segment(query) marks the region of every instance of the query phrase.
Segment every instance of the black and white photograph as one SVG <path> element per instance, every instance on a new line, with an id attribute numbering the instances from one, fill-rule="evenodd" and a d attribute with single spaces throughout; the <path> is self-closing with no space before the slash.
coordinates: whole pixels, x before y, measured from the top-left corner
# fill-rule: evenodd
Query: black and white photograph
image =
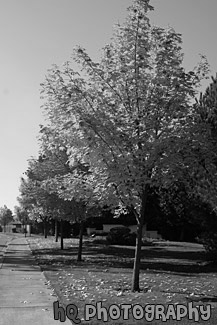
<path id="1" fill-rule="evenodd" d="M 76 324 L 93 325 L 198 324 L 217 325 L 217 36 L 217 0 L 0 0 L 0 254 L 0 325 L 41 325 Z"/>

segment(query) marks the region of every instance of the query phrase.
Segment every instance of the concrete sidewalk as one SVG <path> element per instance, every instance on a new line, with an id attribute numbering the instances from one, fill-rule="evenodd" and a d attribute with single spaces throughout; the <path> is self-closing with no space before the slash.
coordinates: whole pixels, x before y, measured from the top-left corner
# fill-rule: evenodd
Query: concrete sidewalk
<path id="1" fill-rule="evenodd" d="M 0 266 L 0 325 L 53 325 L 64 324 L 58 320 L 54 320 L 53 311 L 53 302 L 57 301 L 58 299 L 48 285 L 45 277 L 40 268 L 36 263 L 28 244 L 25 238 L 16 238 L 9 242 L 7 248 L 4 253 L 3 263 Z M 72 324 L 70 320 L 66 318 L 65 324 L 67 325 Z"/>

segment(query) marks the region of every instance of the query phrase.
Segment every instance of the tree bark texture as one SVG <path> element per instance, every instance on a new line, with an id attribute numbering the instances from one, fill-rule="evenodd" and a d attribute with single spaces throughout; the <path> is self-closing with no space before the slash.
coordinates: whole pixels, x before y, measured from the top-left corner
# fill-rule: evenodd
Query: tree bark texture
<path id="1" fill-rule="evenodd" d="M 44 222 L 44 237 L 47 238 L 47 220 L 45 217 Z"/>
<path id="2" fill-rule="evenodd" d="M 147 200 L 148 192 L 148 188 L 146 187 L 142 194 L 142 202 L 141 207 L 140 214 L 137 221 L 137 236 L 135 253 L 134 262 L 133 274 L 132 281 L 132 289 L 131 287 L 132 292 L 136 292 L 135 291 L 139 292 L 140 290 L 139 284 L 140 266 L 141 255 L 142 239 L 142 232 L 145 219 L 145 209 Z"/>
<path id="3" fill-rule="evenodd" d="M 60 232 L 61 246 L 61 250 L 65 249 L 64 248 L 64 244 L 63 239 L 64 238 L 63 233 L 63 221 L 61 218 L 60 223 Z"/>
<path id="4" fill-rule="evenodd" d="M 58 221 L 59 220 L 55 219 L 55 242 L 58 242 Z"/>
<path id="5" fill-rule="evenodd" d="M 81 221 L 80 224 L 79 240 L 79 245 L 78 252 L 77 261 L 81 261 L 82 259 L 82 251 L 83 239 L 84 225 L 84 221 Z"/>

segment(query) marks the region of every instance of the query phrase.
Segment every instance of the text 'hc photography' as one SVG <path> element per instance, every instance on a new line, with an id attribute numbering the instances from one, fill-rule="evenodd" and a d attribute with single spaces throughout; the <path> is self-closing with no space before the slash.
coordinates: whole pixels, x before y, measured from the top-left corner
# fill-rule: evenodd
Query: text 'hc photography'
<path id="1" fill-rule="evenodd" d="M 102 306 L 102 302 L 100 301 L 95 304 L 85 304 L 84 306 L 83 315 L 79 315 L 78 307 L 74 304 L 68 304 L 66 307 L 60 306 L 58 301 L 53 303 L 53 311 L 55 320 L 60 320 L 61 322 L 65 322 L 67 318 L 75 324 L 81 323 L 81 320 L 88 321 L 95 319 L 94 318 L 103 322 L 106 322 L 110 320 L 129 320 L 131 316 L 135 320 L 141 320 L 143 319 L 149 322 L 156 320 L 166 321 L 169 320 L 175 320 L 179 321 L 185 318 L 198 322 L 201 318 L 201 320 L 206 321 L 210 319 L 211 315 L 211 305 L 207 304 L 207 305 L 194 306 L 192 302 L 188 303 L 187 305 L 179 304 L 174 305 L 170 304 L 165 306 L 160 304 L 146 304 L 144 307 L 139 304 L 123 304 L 119 305 L 113 304 L 108 307 Z"/>

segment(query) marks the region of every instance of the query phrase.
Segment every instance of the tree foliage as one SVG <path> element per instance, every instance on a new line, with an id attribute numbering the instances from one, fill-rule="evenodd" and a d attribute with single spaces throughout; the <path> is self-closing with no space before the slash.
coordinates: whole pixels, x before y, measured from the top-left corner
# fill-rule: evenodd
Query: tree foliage
<path id="1" fill-rule="evenodd" d="M 199 100 L 196 100 L 195 108 L 198 114 L 198 119 L 197 123 L 199 130 L 201 141 L 201 146 L 206 151 L 206 155 L 201 156 L 200 163 L 204 171 L 203 175 L 197 179 L 197 184 L 195 188 L 195 192 L 200 200 L 208 205 L 212 209 L 212 213 L 206 222 L 202 241 L 208 251 L 212 253 L 212 258 L 216 259 L 216 249 L 217 245 L 216 236 L 216 231 L 217 195 L 217 181 L 216 183 L 217 175 L 217 127 L 217 74 L 216 77 L 212 77 L 210 85 L 206 88 L 205 92 L 200 94 Z"/>
<path id="2" fill-rule="evenodd" d="M 5 230 L 5 226 L 12 221 L 13 221 L 13 215 L 11 210 L 5 205 L 4 206 L 0 208 L 0 223 L 4 228 Z"/>
<path id="3" fill-rule="evenodd" d="M 28 168 L 26 172 L 26 179 L 22 179 L 20 188 L 21 196 L 19 199 L 21 206 L 28 211 L 30 217 L 34 220 L 42 220 L 46 230 L 47 221 L 53 219 L 57 222 L 59 220 L 61 225 L 63 220 L 80 223 L 82 235 L 83 233 L 83 223 L 87 218 L 93 214 L 97 214 L 95 206 L 92 204 L 94 193 L 91 186 L 85 181 L 85 176 L 87 172 L 87 167 L 79 163 L 72 168 L 68 163 L 68 157 L 65 148 L 53 145 L 50 148 L 51 141 L 49 129 L 41 127 L 41 152 L 38 159 L 30 159 Z M 82 236 L 81 237 L 78 256 L 78 260 L 81 260 Z M 63 237 L 61 234 L 61 247 L 63 250 Z M 76 174 L 82 175 L 82 181 Z M 62 225 L 60 227 L 62 235 Z M 60 138 L 58 143 L 60 145 Z"/>
<path id="4" fill-rule="evenodd" d="M 217 172 L 217 121 L 216 117 L 217 107 L 217 77 L 215 78 L 212 77 L 212 81 L 203 94 L 201 92 L 199 100 L 196 100 L 194 107 L 197 112 L 198 119 L 196 125 L 198 129 L 197 132 L 197 136 L 200 140 L 200 149 L 197 151 L 200 155 L 200 159 L 198 159 L 203 173 L 199 174 L 197 178 L 197 185 L 195 191 L 200 199 L 204 202 L 208 203 L 212 207 L 213 211 L 217 212 L 216 198 L 217 200 L 217 184 L 216 180 Z"/>
<path id="5" fill-rule="evenodd" d="M 124 25 L 117 25 L 112 42 L 103 48 L 101 62 L 94 62 L 82 47 L 78 46 L 73 53 L 73 58 L 81 68 L 80 73 L 72 69 L 69 62 L 65 63 L 62 68 L 55 66 L 50 70 L 42 87 L 42 94 L 44 101 L 43 108 L 47 115 L 49 123 L 48 127 L 55 143 L 57 133 L 66 148 L 71 168 L 75 167 L 78 163 L 89 168 L 87 173 L 75 173 L 76 178 L 66 180 L 66 193 L 70 190 L 70 195 L 77 197 L 76 189 L 82 184 L 85 176 L 85 185 L 93 188 L 93 194 L 102 204 L 106 204 L 114 209 L 119 208 L 119 212 L 124 212 L 130 209 L 136 216 L 138 225 L 137 240 L 132 287 L 132 291 L 139 290 L 139 270 L 141 246 L 142 227 L 147 218 L 145 213 L 147 197 L 151 187 L 173 183 L 177 173 L 191 170 L 193 160 L 189 146 L 191 142 L 189 130 L 193 122 L 191 102 L 195 95 L 201 79 L 206 73 L 207 64 L 203 61 L 192 71 L 186 72 L 182 66 L 183 54 L 181 50 L 181 35 L 176 33 L 172 28 L 165 29 L 151 25 L 148 16 L 148 12 L 153 9 L 148 0 L 135 0 L 128 10 L 128 16 Z M 89 187 L 84 187 L 84 191 L 79 193 L 86 199 Z"/>
<path id="6" fill-rule="evenodd" d="M 20 221 L 23 225 L 26 221 L 30 221 L 27 219 L 29 219 L 27 211 L 24 207 L 19 206 L 15 206 L 14 208 L 14 212 L 16 221 Z"/>
<path id="7" fill-rule="evenodd" d="M 26 172 L 26 177 L 21 179 L 20 192 L 20 196 L 18 200 L 21 206 L 21 209 L 27 211 L 30 219 L 37 221 L 43 221 L 44 224 L 45 236 L 47 236 L 47 222 L 51 219 L 60 219 L 61 217 L 65 217 L 63 210 L 63 206 L 65 208 L 64 202 L 54 193 L 49 193 L 42 187 L 42 183 L 44 179 L 53 175 L 58 171 L 63 173 L 63 168 L 59 161 L 55 161 L 53 156 L 49 161 L 47 157 L 40 156 L 38 159 L 30 159 L 28 168 Z"/>

